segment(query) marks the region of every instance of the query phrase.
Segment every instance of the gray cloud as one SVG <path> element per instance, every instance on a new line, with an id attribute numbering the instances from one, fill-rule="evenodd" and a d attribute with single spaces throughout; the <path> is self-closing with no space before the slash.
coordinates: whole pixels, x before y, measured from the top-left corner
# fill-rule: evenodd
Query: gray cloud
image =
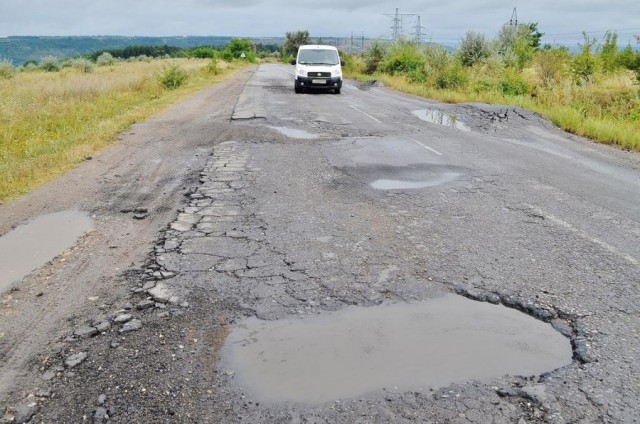
<path id="1" fill-rule="evenodd" d="M 326 0 L 313 4 L 288 0 L 188 0 L 180 2 L 173 0 L 113 0 L 109 1 L 79 0 L 0 0 L 0 36 L 15 35 L 221 35 L 244 36 L 279 36 L 290 30 L 307 29 L 314 35 L 333 36 L 347 36 L 352 33 L 375 37 L 390 35 L 391 20 L 383 14 L 393 13 L 396 6 L 401 12 L 420 14 L 426 35 L 434 41 L 455 42 L 469 29 L 483 32 L 492 37 L 510 17 L 514 3 L 499 0 L 443 2 L 431 4 L 415 0 L 399 0 L 393 5 L 381 0 Z M 619 30 L 623 41 L 640 32 L 640 24 L 636 21 L 640 13 L 640 3 L 626 0 L 594 1 L 574 0 L 541 0 L 521 5 L 517 11 L 522 22 L 538 22 L 541 30 L 547 34 L 547 41 L 574 43 L 581 38 L 581 30 L 592 31 L 592 35 L 602 35 L 606 29 Z M 404 22 L 405 31 L 409 33 L 416 22 L 407 18 Z"/>

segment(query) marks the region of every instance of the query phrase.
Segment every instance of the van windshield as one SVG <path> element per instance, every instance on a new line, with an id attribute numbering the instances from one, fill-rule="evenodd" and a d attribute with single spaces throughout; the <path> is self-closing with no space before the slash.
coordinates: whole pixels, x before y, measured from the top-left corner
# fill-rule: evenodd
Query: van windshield
<path id="1" fill-rule="evenodd" d="M 299 51 L 298 59 L 298 63 L 302 64 L 311 65 L 337 65 L 339 62 L 338 54 L 336 50 L 322 49 L 305 49 Z"/>

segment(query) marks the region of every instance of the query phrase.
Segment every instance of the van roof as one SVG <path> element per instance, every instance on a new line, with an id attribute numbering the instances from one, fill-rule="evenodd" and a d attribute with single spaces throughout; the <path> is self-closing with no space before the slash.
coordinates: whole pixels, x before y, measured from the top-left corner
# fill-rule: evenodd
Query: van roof
<path id="1" fill-rule="evenodd" d="M 333 50 L 337 50 L 338 49 L 334 46 L 328 45 L 303 45 L 299 47 L 300 50 L 315 49 Z"/>

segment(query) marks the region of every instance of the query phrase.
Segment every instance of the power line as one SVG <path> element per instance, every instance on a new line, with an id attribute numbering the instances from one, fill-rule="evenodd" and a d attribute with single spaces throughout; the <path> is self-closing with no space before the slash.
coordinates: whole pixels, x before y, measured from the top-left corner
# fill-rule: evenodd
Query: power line
<path id="1" fill-rule="evenodd" d="M 394 14 L 384 14 L 384 16 L 392 17 L 392 24 L 391 28 L 392 32 L 392 40 L 397 41 L 403 34 L 403 19 L 406 17 L 412 17 L 419 16 L 416 14 L 399 13 L 399 9 L 397 7 Z"/>

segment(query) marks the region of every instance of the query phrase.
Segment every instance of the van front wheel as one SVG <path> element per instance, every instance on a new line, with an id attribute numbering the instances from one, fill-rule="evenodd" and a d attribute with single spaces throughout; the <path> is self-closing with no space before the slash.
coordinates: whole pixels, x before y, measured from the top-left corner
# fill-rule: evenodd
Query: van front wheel
<path id="1" fill-rule="evenodd" d="M 341 89 L 339 88 L 335 88 L 334 91 L 335 94 L 339 94 L 341 93 Z"/>

